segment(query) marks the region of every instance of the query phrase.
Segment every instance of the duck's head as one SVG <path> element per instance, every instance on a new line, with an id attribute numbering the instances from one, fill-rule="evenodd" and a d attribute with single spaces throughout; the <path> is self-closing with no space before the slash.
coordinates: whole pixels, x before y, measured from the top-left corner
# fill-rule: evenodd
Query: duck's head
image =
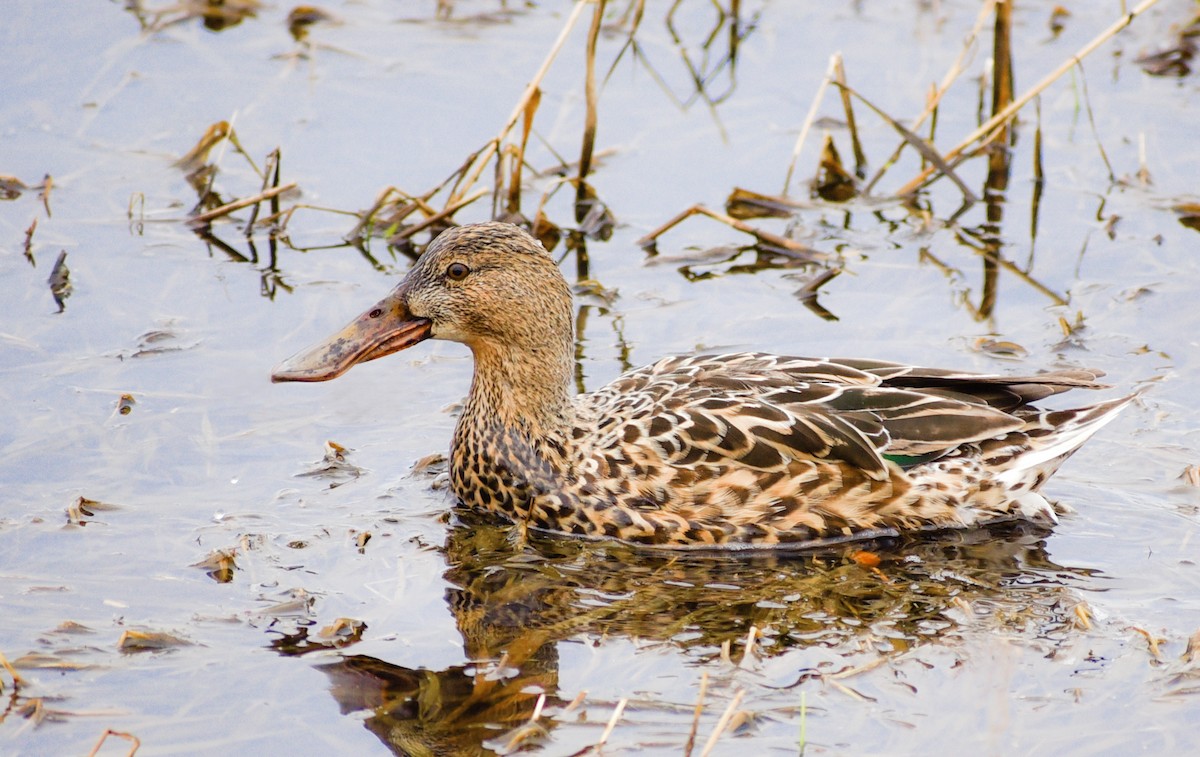
<path id="1" fill-rule="evenodd" d="M 272 381 L 324 381 L 338 377 L 354 365 L 400 351 L 431 337 L 465 343 L 476 353 L 515 355 L 517 359 L 546 360 L 546 353 L 570 352 L 572 336 L 570 291 L 556 265 L 542 245 L 516 225 L 494 222 L 452 228 L 439 235 L 394 290 L 338 333 L 282 362 L 273 372 Z"/>

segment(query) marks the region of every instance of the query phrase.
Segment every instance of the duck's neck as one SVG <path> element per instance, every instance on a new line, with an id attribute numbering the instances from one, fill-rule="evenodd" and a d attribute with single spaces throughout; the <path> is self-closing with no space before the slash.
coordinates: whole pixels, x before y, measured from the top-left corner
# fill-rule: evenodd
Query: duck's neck
<path id="1" fill-rule="evenodd" d="M 467 506 L 497 513 L 515 521 L 527 516 L 530 497 L 561 488 L 561 479 L 569 467 L 569 448 L 575 416 L 572 388 L 572 344 L 569 335 L 563 342 L 525 349 L 483 341 L 472 345 L 475 365 L 471 389 L 455 433 L 451 455 L 451 477 L 454 491 Z"/>

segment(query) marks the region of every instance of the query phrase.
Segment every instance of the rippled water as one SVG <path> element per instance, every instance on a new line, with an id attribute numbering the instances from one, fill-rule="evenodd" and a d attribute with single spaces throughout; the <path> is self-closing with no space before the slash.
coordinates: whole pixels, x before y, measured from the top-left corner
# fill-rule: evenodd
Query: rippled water
<path id="1" fill-rule="evenodd" d="M 360 212 L 391 184 L 414 194 L 433 187 L 497 132 L 564 23 L 569 5 L 489 3 L 340 3 L 298 43 L 277 5 L 215 32 L 170 4 L 101 3 L 71 9 L 24 0 L 4 9 L 0 170 L 30 187 L 0 206 L 0 649 L 25 681 L 1 671 L 0 752 L 84 755 L 108 728 L 137 736 L 143 753 L 575 753 L 597 743 L 620 707 L 604 752 L 682 754 L 704 689 L 693 754 L 699 754 L 727 709 L 730 726 L 712 753 L 909 754 L 918 752 L 1189 753 L 1199 746 L 1193 722 L 1200 677 L 1187 641 L 1200 627 L 1196 489 L 1179 476 L 1196 463 L 1200 244 L 1185 204 L 1196 203 L 1195 123 L 1200 122 L 1200 79 L 1149 74 L 1136 58 L 1174 45 L 1195 3 L 1165 0 L 1052 88 L 1021 119 L 1005 201 L 957 211 L 960 193 L 943 179 L 910 208 L 898 202 L 808 203 L 789 219 L 753 222 L 829 253 L 843 271 L 817 289 L 824 319 L 797 294 L 824 269 L 743 248 L 753 239 L 699 217 L 667 233 L 649 257 L 636 240 L 696 202 L 720 210 L 733 187 L 779 193 L 795 139 L 832 52 L 843 52 L 849 83 L 889 113 L 910 119 L 950 65 L 978 12 L 977 3 L 742 3 L 736 20 L 705 3 L 649 5 L 630 51 L 616 3 L 597 53 L 603 72 L 594 189 L 619 222 L 608 241 L 587 240 L 588 284 L 580 287 L 580 384 L 594 389 L 632 365 L 703 347 L 856 355 L 989 371 L 1079 365 L 1103 368 L 1119 392 L 1148 386 L 1145 397 L 1069 462 L 1046 491 L 1077 511 L 1051 532 L 1022 528 L 869 545 L 880 565 L 859 564 L 852 548 L 813 555 L 663 558 L 619 547 L 545 538 L 516 548 L 503 528 L 458 523 L 433 468 L 413 472 L 414 462 L 445 450 L 471 366 L 460 346 L 431 342 L 322 386 L 270 385 L 270 367 L 375 302 L 408 263 L 375 237 L 368 257 L 340 243 L 355 219 L 307 207 L 291 216 L 284 245 L 218 221 L 206 239 L 185 224 L 198 192 L 176 163 L 214 122 L 227 120 L 256 164 L 278 146 L 282 180 L 300 187 L 285 202 Z M 587 10 L 544 82 L 528 160 L 542 169 L 579 154 Z M 1049 28 L 1054 2 L 1019 5 L 1014 35 L 1017 91 L 1027 88 L 1116 18 L 1119 3 L 1074 8 L 1056 37 Z M 939 111 L 937 144 L 945 150 L 975 125 L 989 34 Z M 221 145 L 212 187 L 224 199 L 256 193 L 262 181 L 230 144 Z M 899 138 L 861 106 L 855 112 L 873 168 Z M 72 286 L 59 308 L 48 280 L 62 250 Z M 796 171 L 806 182 L 816 163 L 821 128 L 808 138 Z M 886 195 L 919 169 L 910 155 L 879 186 Z M 545 207 L 552 221 L 572 226 L 569 198 L 557 194 Z M 987 166 L 964 164 L 962 180 L 981 195 Z M 1040 122 L 1044 186 L 1035 194 L 1033 143 Z M 991 241 L 1013 265 L 993 270 L 980 252 Z M 533 177 L 527 210 L 554 178 Z M 123 754 L 128 744 L 111 736 L 101 754 Z M 577 255 L 561 250 L 569 277 L 581 268 Z M 458 214 L 462 222 L 486 217 L 482 204 Z M 820 115 L 844 117 L 831 93 Z M 847 130 L 829 127 L 849 160 Z M 326 461 L 329 439 L 350 451 Z M 983 338 L 1018 346 L 987 350 Z"/>

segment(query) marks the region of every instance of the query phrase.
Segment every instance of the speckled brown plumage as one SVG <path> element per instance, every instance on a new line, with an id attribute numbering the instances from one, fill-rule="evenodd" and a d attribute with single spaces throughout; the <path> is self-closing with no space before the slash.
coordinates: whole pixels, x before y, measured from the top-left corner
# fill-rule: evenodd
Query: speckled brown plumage
<path id="1" fill-rule="evenodd" d="M 451 488 L 465 506 L 539 529 L 669 548 L 801 547 L 914 529 L 967 527 L 1009 518 L 1054 521 L 1054 510 L 1036 490 L 1058 465 L 1129 401 L 1125 398 L 1073 410 L 1041 411 L 1030 403 L 1073 388 L 1099 388 L 1096 371 L 1073 370 L 1014 377 L 968 374 L 867 360 L 785 357 L 758 353 L 672 357 L 624 375 L 597 392 L 576 396 L 570 391 L 574 349 L 570 289 L 546 251 L 525 232 L 509 224 L 489 223 L 452 229 L 439 236 L 394 292 L 333 338 L 284 362 L 273 375 L 276 381 L 319 381 L 336 377 L 355 364 L 380 357 L 431 337 L 467 343 L 476 359 L 473 383 L 451 444 Z"/>

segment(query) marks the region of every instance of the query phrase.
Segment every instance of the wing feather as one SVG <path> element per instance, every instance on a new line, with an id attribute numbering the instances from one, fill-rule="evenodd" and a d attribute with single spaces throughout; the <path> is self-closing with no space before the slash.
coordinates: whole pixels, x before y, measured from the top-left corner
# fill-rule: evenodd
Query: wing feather
<path id="1" fill-rule="evenodd" d="M 877 360 L 789 357 L 755 353 L 672 357 L 622 376 L 604 389 L 580 399 L 581 424 L 589 418 L 617 419 L 603 429 L 577 430 L 577 435 L 589 435 L 594 450 L 632 444 L 669 466 L 727 465 L 774 471 L 794 460 L 841 461 L 878 480 L 889 475 L 885 456 L 929 458 L 952 452 L 961 445 L 996 438 L 1021 427 L 1027 403 L 1074 388 L 1100 388 L 1098 371 L 1066 370 L 1028 376 L 1001 376 L 922 368 Z"/>

